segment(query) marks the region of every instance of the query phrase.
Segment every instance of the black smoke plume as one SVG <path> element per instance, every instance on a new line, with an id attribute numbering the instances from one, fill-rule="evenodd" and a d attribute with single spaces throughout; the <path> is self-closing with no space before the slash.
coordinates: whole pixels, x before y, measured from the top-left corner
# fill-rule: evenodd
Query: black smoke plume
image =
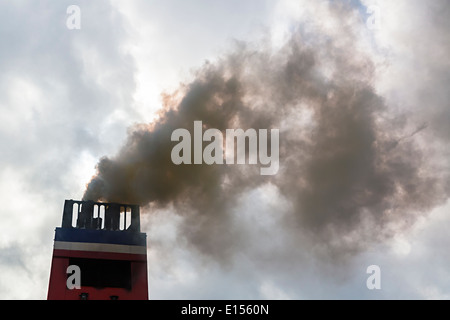
<path id="1" fill-rule="evenodd" d="M 115 157 L 102 157 L 97 166 L 97 173 L 88 184 L 84 199 L 131 203 L 161 208 L 171 206 L 186 219 L 179 231 L 192 245 L 206 255 L 223 258 L 229 256 L 239 245 L 241 235 L 235 230 L 229 213 L 241 195 L 265 184 L 273 184 L 290 204 L 289 212 L 280 223 L 285 223 L 286 232 L 303 234 L 326 249 L 327 255 L 345 256 L 365 247 L 371 242 L 386 239 L 412 225 L 418 215 L 428 211 L 448 198 L 448 187 L 441 174 L 432 169 L 426 149 L 416 138 L 429 129 L 421 123 L 410 124 L 406 116 L 391 110 L 373 88 L 374 64 L 370 58 L 351 46 L 354 36 L 351 28 L 343 23 L 341 39 L 332 39 L 313 34 L 306 34 L 300 27 L 283 47 L 275 48 L 268 44 L 252 45 L 238 42 L 232 52 L 211 63 L 207 62 L 197 70 L 193 81 L 180 86 L 176 93 L 164 95 L 164 107 L 157 120 L 149 124 L 136 125 L 130 128 L 128 139 Z M 261 176 L 256 165 L 174 165 L 171 160 L 171 150 L 176 143 L 171 141 L 171 133 L 180 127 L 192 130 L 195 120 L 202 120 L 205 129 L 216 128 L 224 132 L 228 128 L 280 129 L 280 170 L 275 176 Z M 345 9 L 331 8 L 339 15 Z"/>

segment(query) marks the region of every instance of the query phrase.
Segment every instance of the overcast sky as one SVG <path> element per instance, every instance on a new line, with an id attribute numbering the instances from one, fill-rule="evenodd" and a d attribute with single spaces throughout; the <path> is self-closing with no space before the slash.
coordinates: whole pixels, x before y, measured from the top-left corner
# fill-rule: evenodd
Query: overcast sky
<path id="1" fill-rule="evenodd" d="M 446 0 L 389 0 L 316 1 L 310 0 L 204 0 L 62 1 L 0 0 L 0 217 L 0 299 L 46 299 L 55 227 L 60 226 L 64 199 L 81 199 L 101 157 L 134 156 L 121 149 L 136 126 L 159 120 L 167 95 L 192 97 L 195 93 L 192 84 L 206 77 L 205 61 L 214 66 L 214 75 L 240 68 L 241 98 L 254 114 L 240 115 L 242 123 L 251 123 L 252 116 L 268 116 L 260 107 L 273 111 L 271 123 L 281 129 L 280 175 L 253 183 L 243 183 L 232 175 L 231 182 L 240 182 L 229 196 L 218 195 L 215 205 L 223 200 L 228 204 L 219 210 L 224 223 L 217 234 L 205 231 L 216 219 L 182 211 L 186 203 L 175 197 L 161 204 L 148 195 L 141 216 L 143 232 L 147 232 L 149 290 L 151 299 L 450 299 L 449 207 L 450 79 L 450 6 Z M 381 290 L 368 290 L 366 268 L 372 264 L 381 267 Z M 75 3 L 81 9 L 80 30 L 67 28 L 67 8 Z M 360 163 L 359 154 L 373 155 L 373 166 Z M 351 139 L 353 131 L 368 139 L 370 146 Z M 344 150 L 344 159 L 328 156 L 329 151 Z M 309 130 L 305 119 L 310 119 L 314 129 Z M 349 169 L 339 161 L 359 168 Z M 191 109 L 187 102 L 178 108 Z M 304 164 L 298 159 L 306 152 Z M 185 210 L 195 212 L 195 204 Z M 349 154 L 358 161 L 347 161 Z M 326 113 L 336 107 L 338 113 Z"/>

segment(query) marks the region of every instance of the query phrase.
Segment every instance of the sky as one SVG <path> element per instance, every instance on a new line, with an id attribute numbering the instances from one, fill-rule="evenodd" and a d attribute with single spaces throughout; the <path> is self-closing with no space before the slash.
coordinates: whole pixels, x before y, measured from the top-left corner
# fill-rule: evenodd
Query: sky
<path id="1" fill-rule="evenodd" d="M 64 1 L 0 0 L 0 200 L 0 299 L 46 299 L 55 228 L 60 226 L 64 199 L 116 200 L 141 204 L 141 229 L 147 233 L 149 294 L 151 299 L 450 299 L 450 240 L 447 229 L 450 225 L 450 107 L 450 38 L 450 6 L 447 1 L 389 0 L 270 0 Z M 175 165 L 170 162 L 170 133 L 177 128 L 191 128 L 194 120 L 202 120 L 207 128 L 276 128 L 280 130 L 280 170 L 274 176 L 262 176 L 252 165 Z M 380 268 L 381 289 L 369 290 L 367 267 L 374 265 Z M 80 28 L 69 29 L 71 14 L 66 11 L 71 4 L 80 7 Z"/>

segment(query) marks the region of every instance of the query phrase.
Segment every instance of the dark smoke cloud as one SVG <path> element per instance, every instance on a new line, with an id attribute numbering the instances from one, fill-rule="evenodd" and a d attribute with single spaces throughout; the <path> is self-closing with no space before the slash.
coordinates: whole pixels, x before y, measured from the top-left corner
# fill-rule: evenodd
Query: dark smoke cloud
<path id="1" fill-rule="evenodd" d="M 176 93 L 164 97 L 165 105 L 158 120 L 130 128 L 128 139 L 115 157 L 102 157 L 97 166 L 97 173 L 88 184 L 84 199 L 131 203 L 161 208 L 173 205 L 177 212 L 186 216 L 179 232 L 196 248 L 205 254 L 222 259 L 231 256 L 244 235 L 235 228 L 230 213 L 242 194 L 268 183 L 274 184 L 291 205 L 285 220 L 285 232 L 305 234 L 330 257 L 344 257 L 366 247 L 371 241 L 386 239 L 412 225 L 418 215 L 428 211 L 448 198 L 448 189 L 443 174 L 433 170 L 425 149 L 415 138 L 428 130 L 420 122 L 410 131 L 404 115 L 394 113 L 373 88 L 374 65 L 370 58 L 348 45 L 354 38 L 351 27 L 342 23 L 343 39 L 334 39 L 306 33 L 300 28 L 294 32 L 289 42 L 277 49 L 261 43 L 256 49 L 244 43 L 237 43 L 234 51 L 213 63 L 207 63 L 197 71 L 193 82 L 181 86 Z M 170 141 L 174 129 L 185 128 L 191 131 L 195 120 L 202 120 L 205 129 L 216 128 L 224 132 L 228 128 L 280 129 L 280 170 L 276 176 L 260 176 L 258 166 L 216 165 L 173 165 L 170 155 L 175 142 Z M 344 7 L 333 8 L 345 20 Z"/>

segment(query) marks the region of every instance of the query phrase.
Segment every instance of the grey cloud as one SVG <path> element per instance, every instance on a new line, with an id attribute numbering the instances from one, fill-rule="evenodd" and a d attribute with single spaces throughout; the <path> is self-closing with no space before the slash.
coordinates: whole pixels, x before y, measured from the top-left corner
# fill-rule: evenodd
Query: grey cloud
<path id="1" fill-rule="evenodd" d="M 448 200 L 448 74 L 447 70 L 448 36 L 447 5 L 444 0 L 432 3 L 411 2 L 411 10 L 426 12 L 429 23 L 396 42 L 401 46 L 411 46 L 411 38 L 425 42 L 424 49 L 414 45 L 408 60 L 401 58 L 410 72 L 399 81 L 396 92 L 403 91 L 414 111 L 400 112 L 378 93 L 374 79 L 380 65 L 351 45 L 357 40 L 350 8 L 338 5 L 333 12 L 341 22 L 333 36 L 308 32 L 301 23 L 293 31 L 289 42 L 277 49 L 264 42 L 254 43 L 237 42 L 232 50 L 195 70 L 192 82 L 184 83 L 173 95 L 166 95 L 160 119 L 152 123 L 132 126 L 126 141 L 121 142 L 126 124 L 109 118 L 117 109 L 132 114 L 136 66 L 124 47 L 130 36 L 126 21 L 109 2 L 77 2 L 82 10 L 82 30 L 70 31 L 65 28 L 65 10 L 71 2 L 17 2 L 0 4 L 0 111 L 8 121 L 0 128 L 1 164 L 21 172 L 21 185 L 52 208 L 73 192 L 66 182 L 83 149 L 98 157 L 120 148 L 116 155 L 104 157 L 98 163 L 98 174 L 89 182 L 85 198 L 137 203 L 145 205 L 142 219 L 154 222 L 152 213 L 172 209 L 178 214 L 174 254 L 169 254 L 165 243 L 152 238 L 148 252 L 168 260 L 150 264 L 151 289 L 155 296 L 173 297 L 173 288 L 182 286 L 178 297 L 254 298 L 277 294 L 296 298 L 311 297 L 391 297 L 397 293 L 391 286 L 377 296 L 364 290 L 364 264 L 381 262 L 386 282 L 401 286 L 399 296 L 421 297 L 403 276 L 403 266 L 416 278 L 429 266 L 423 261 L 433 255 L 419 252 L 400 263 L 377 247 L 377 243 L 405 233 L 432 209 Z M 280 128 L 280 171 L 275 177 L 260 177 L 257 166 L 174 166 L 170 159 L 172 131 L 177 128 L 191 129 L 194 120 L 201 120 L 208 128 Z M 184 6 L 193 11 L 203 6 L 171 2 L 169 7 L 161 7 L 157 25 L 168 41 L 182 55 L 208 46 L 188 28 L 181 28 L 174 20 L 197 22 L 195 13 L 184 20 Z M 2 270 L 29 263 L 20 247 L 15 246 L 2 250 Z M 41 95 L 36 103 L 13 104 L 15 96 L 27 97 L 13 92 L 18 80 L 30 85 Z M 446 254 L 430 261 L 439 265 L 436 274 L 414 283 L 438 282 L 445 276 Z M 201 281 L 161 282 L 160 274 L 170 278 L 171 272 L 205 277 Z M 439 236 L 424 241 L 424 251 L 442 252 L 439 243 L 445 243 L 445 231 L 439 230 Z M 199 23 L 196 30 L 216 23 L 215 15 L 227 26 L 234 24 L 216 7 L 213 15 L 197 13 L 208 18 L 208 24 Z M 269 186 L 280 195 L 268 206 L 265 192 L 254 198 L 254 192 Z M 350 259 L 375 246 L 381 253 L 363 261 Z M 51 209 L 40 207 L 32 216 L 41 217 Z M 179 265 L 175 263 L 187 256 L 196 262 Z M 38 241 L 51 241 L 41 229 Z M 157 11 L 156 7 L 140 3 L 141 8 Z M 25 219 L 16 212 L 9 219 Z M 177 48 L 179 36 L 184 50 Z M 223 5 L 232 13 L 234 6 Z M 19 194 L 15 201 L 26 201 Z M 227 287 L 217 293 L 217 286 Z M 251 12 L 253 3 L 244 9 Z M 344 264 L 347 272 L 338 270 Z"/>
<path id="2" fill-rule="evenodd" d="M 125 109 L 132 113 L 132 97 L 134 90 L 134 61 L 123 49 L 124 40 L 127 35 L 124 20 L 106 0 L 95 4 L 83 1 L 78 3 L 81 9 L 82 26 L 81 30 L 68 30 L 66 26 L 67 8 L 72 3 L 67 1 L 55 3 L 49 1 L 37 3 L 16 2 L 12 4 L 1 3 L 0 7 L 2 24 L 0 42 L 1 49 L 0 108 L 4 114 L 8 114 L 9 123 L 0 130 L 2 143 L 7 146 L 7 157 L 2 159 L 18 168 L 34 168 L 39 174 L 30 177 L 30 182 L 36 186 L 52 184 L 57 184 L 65 174 L 68 164 L 73 162 L 84 149 L 94 154 L 106 150 L 110 137 L 121 137 L 125 131 L 126 124 L 113 121 L 107 127 L 104 121 L 118 109 Z M 37 93 L 36 97 L 30 95 L 30 89 Z M 16 137 L 23 134 L 21 140 Z M 111 131 L 105 136 L 104 131 Z"/>

